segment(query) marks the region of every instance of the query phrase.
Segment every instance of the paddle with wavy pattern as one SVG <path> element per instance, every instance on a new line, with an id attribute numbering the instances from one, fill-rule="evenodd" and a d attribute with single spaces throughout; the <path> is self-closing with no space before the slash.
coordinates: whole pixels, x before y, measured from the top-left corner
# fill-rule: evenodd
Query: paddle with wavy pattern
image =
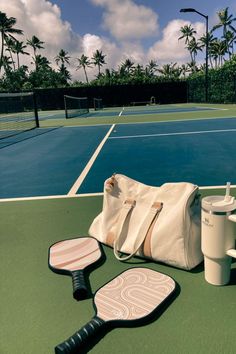
<path id="1" fill-rule="evenodd" d="M 97 314 L 88 323 L 72 336 L 63 343 L 58 345 L 55 349 L 55 354 L 74 354 L 82 351 L 83 346 L 97 334 L 98 334 L 102 327 L 109 325 L 113 326 L 129 326 L 141 324 L 151 316 L 173 293 L 176 287 L 175 281 L 168 276 L 153 270 L 146 268 L 132 268 L 125 271 L 106 284 L 95 293 L 94 302 L 94 306 Z"/>
<path id="2" fill-rule="evenodd" d="M 80 238 L 70 239 L 61 241 L 54 244 L 49 248 L 49 261 L 48 259 L 49 268 L 53 271 L 60 274 L 64 274 L 72 276 L 73 290 L 73 297 L 77 300 L 81 300 L 89 297 L 89 286 L 85 273 L 87 272 L 97 265 L 101 261 L 103 257 L 103 253 L 100 245 L 97 240 L 91 237 L 82 237 Z"/>

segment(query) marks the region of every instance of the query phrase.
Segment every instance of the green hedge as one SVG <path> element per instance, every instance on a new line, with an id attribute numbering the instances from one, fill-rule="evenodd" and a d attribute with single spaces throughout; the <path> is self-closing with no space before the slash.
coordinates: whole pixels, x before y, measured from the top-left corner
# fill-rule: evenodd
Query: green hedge
<path id="1" fill-rule="evenodd" d="M 208 75 L 208 102 L 213 103 L 236 103 L 236 55 L 231 60 L 226 62 L 221 68 L 215 69 L 210 69 Z M 205 74 L 202 72 L 190 76 L 188 79 L 188 102 L 205 102 Z"/>

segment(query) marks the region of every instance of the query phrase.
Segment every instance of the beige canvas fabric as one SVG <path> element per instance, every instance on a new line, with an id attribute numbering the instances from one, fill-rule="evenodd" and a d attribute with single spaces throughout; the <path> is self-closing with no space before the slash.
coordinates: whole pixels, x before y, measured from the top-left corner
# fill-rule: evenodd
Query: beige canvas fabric
<path id="1" fill-rule="evenodd" d="M 135 255 L 150 258 L 157 261 L 163 262 L 176 267 L 188 270 L 192 269 L 202 261 L 200 229 L 200 205 L 195 202 L 198 191 L 198 186 L 186 182 L 174 183 L 166 183 L 159 187 L 149 186 L 139 182 L 121 174 L 115 174 L 104 182 L 104 195 L 102 212 L 95 218 L 90 227 L 89 234 L 105 244 L 114 247 L 114 253 L 117 259 L 122 260 L 126 260 Z M 125 253 L 127 256 L 121 256 L 120 252 Z"/>

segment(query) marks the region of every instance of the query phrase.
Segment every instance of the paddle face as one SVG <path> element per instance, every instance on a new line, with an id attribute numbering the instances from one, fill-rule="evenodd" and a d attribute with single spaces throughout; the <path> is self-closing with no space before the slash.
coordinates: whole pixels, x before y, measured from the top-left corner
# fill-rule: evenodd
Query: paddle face
<path id="1" fill-rule="evenodd" d="M 78 270 L 84 270 L 91 265 L 99 260 L 102 256 L 101 249 L 97 240 L 93 238 L 89 237 L 83 237 L 81 238 L 71 239 L 58 242 L 51 246 L 49 250 L 49 265 L 55 270 L 62 273 L 71 273 Z"/>
<path id="2" fill-rule="evenodd" d="M 94 304 L 98 313 L 88 323 L 64 342 L 55 347 L 55 354 L 64 354 L 87 353 L 89 348 L 93 345 L 94 338 L 100 339 L 102 328 L 107 330 L 108 326 L 114 324 L 119 326 L 126 325 L 128 326 L 142 324 L 143 321 L 148 319 L 170 295 L 174 292 L 176 285 L 174 280 L 168 276 L 150 269 L 144 268 L 131 268 L 116 277 L 97 291 L 94 298 Z"/>
<path id="3" fill-rule="evenodd" d="M 98 317 L 105 321 L 135 321 L 140 322 L 152 314 L 173 292 L 176 285 L 174 280 L 168 276 L 150 269 L 144 268 L 132 268 L 122 273 L 98 290 L 95 295 L 94 302 L 97 312 L 97 317 Z"/>
<path id="4" fill-rule="evenodd" d="M 71 239 L 58 242 L 52 245 L 49 249 L 49 266 L 51 270 L 57 273 L 62 274 L 67 274 L 72 276 L 73 284 L 73 295 L 75 299 L 80 300 L 88 297 L 88 284 L 86 284 L 86 280 L 84 278 L 84 272 L 87 271 L 93 267 L 95 267 L 102 258 L 103 254 L 100 246 L 97 240 L 91 237 L 80 237 L 82 238 Z"/>

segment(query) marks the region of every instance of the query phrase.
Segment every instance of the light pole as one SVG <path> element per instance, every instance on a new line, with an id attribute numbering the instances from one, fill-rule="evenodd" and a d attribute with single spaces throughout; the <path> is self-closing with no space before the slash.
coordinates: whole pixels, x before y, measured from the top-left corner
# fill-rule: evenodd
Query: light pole
<path id="1" fill-rule="evenodd" d="M 198 11 L 193 8 L 184 8 L 179 11 L 181 12 L 194 12 L 205 18 L 206 22 L 206 48 L 205 65 L 205 99 L 207 103 L 208 101 L 208 16 Z"/>

